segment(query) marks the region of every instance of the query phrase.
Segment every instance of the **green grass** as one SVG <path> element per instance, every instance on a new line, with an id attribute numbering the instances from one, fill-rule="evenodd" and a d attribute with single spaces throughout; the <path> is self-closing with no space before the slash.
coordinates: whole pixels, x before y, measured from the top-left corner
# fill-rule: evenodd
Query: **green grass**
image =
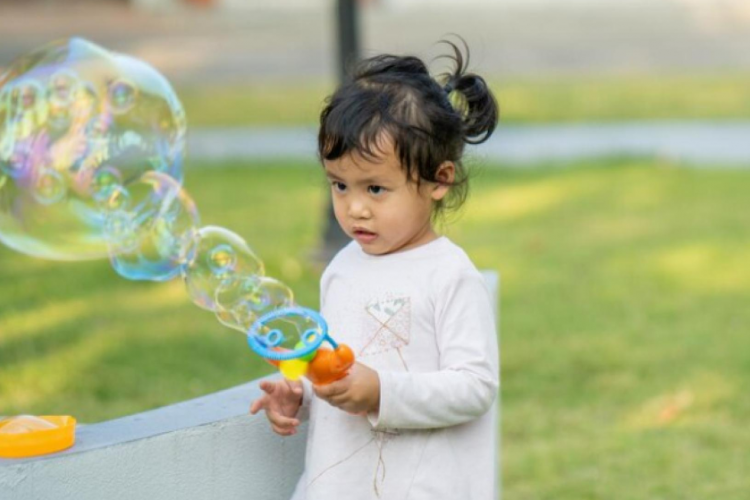
<path id="1" fill-rule="evenodd" d="M 502 438 L 504 499 L 527 500 L 742 498 L 750 486 L 750 438 L 747 387 L 750 383 L 750 263 L 748 226 L 750 171 L 677 168 L 670 164 L 629 160 L 590 163 L 567 169 L 540 168 L 531 170 L 482 169 L 462 217 L 446 229 L 450 237 L 463 246 L 479 267 L 499 270 L 502 276 Z M 100 420 L 192 397 L 248 380 L 271 371 L 246 348 L 241 335 L 223 327 L 209 313 L 191 305 L 180 281 L 164 284 L 130 282 L 116 277 L 106 262 L 62 263 L 39 261 L 0 248 L 0 413 L 72 413 L 84 421 Z M 246 237 L 268 264 L 268 273 L 290 283 L 303 304 L 316 305 L 318 270 L 306 260 L 318 241 L 324 197 L 318 166 L 301 164 L 243 168 L 230 165 L 187 171 L 187 186 L 200 207 L 204 223 L 226 226 Z"/>
<path id="2" fill-rule="evenodd" d="M 663 75 L 572 77 L 514 80 L 491 79 L 491 85 L 501 104 L 502 123 L 525 123 L 672 119 L 750 119 L 750 74 L 713 74 L 709 75 Z M 240 84 L 191 87 L 178 89 L 178 93 L 185 106 L 190 126 L 275 126 L 314 125 L 317 121 L 324 99 L 334 89 L 330 82 L 305 80 L 298 82 Z"/>
<path id="3" fill-rule="evenodd" d="M 565 172 L 496 173 L 476 189 L 471 209 L 453 233 L 481 267 L 497 267 L 502 272 L 503 450 L 506 499 L 550 499 L 739 498 L 748 487 L 750 432 L 745 424 L 750 413 L 744 390 L 750 380 L 750 309 L 750 266 L 748 225 L 750 173 L 676 169 L 663 165 L 626 163 L 606 168 L 581 168 Z"/>

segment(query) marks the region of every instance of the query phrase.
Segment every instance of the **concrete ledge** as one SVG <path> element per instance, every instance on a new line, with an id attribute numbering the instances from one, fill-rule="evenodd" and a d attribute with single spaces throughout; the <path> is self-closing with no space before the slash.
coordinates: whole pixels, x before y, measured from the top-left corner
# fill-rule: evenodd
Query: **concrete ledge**
<path id="1" fill-rule="evenodd" d="M 289 498 L 303 469 L 306 423 L 295 437 L 282 438 L 272 433 L 265 418 L 248 416 L 248 404 L 261 394 L 257 381 L 203 397 L 147 412 L 102 423 L 82 426 L 78 429 L 76 446 L 67 451 L 39 458 L 18 460 L 0 460 L 0 498 L 4 500 L 112 500 L 243 499 L 275 500 Z"/>

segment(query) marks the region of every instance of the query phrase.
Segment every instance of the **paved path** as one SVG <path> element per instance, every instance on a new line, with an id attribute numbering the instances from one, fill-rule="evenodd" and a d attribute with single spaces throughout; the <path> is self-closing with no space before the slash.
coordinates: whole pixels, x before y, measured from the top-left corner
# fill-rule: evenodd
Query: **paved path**
<path id="1" fill-rule="evenodd" d="M 618 155 L 657 157 L 698 164 L 737 166 L 750 168 L 750 122 L 630 122 L 603 124 L 572 124 L 525 126 L 502 126 L 487 143 L 469 149 L 472 154 L 483 158 L 522 166 L 540 162 L 562 162 L 584 158 Z M 217 161 L 236 159 L 314 159 L 316 155 L 316 131 L 311 128 L 292 128 L 276 129 L 240 128 L 236 129 L 191 129 L 188 138 L 188 154 L 190 162 Z"/>
<path id="2" fill-rule="evenodd" d="M 406 9 L 399 0 L 370 0 L 371 6 L 362 9 L 362 44 L 365 55 L 385 51 L 413 53 L 427 57 L 437 54 L 434 43 L 448 33 L 463 34 L 473 50 L 472 66 L 483 73 L 504 76 L 645 72 L 654 73 L 750 70 L 750 3 L 746 0 L 499 0 L 486 7 L 455 1 L 450 5 L 425 1 Z M 67 1 L 63 2 L 13 3 L 0 2 L 0 67 L 8 64 L 14 58 L 54 38 L 76 35 L 83 36 L 112 49 L 125 52 L 150 62 L 175 84 L 298 78 L 333 78 L 335 71 L 335 27 L 331 0 L 299 0 L 294 8 L 273 7 L 290 2 L 237 0 L 221 2 L 244 8 L 227 8 L 211 11 L 180 9 L 157 13 L 128 9 L 120 2 Z"/>

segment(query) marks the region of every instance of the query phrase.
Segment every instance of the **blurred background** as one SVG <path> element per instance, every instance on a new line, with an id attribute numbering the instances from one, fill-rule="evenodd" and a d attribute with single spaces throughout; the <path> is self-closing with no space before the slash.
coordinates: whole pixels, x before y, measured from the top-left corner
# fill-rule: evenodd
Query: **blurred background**
<path id="1" fill-rule="evenodd" d="M 750 380 L 750 218 L 750 4 L 745 0 L 368 0 L 352 4 L 356 28 L 342 48 L 338 4 L 335 0 L 0 0 L 0 70 L 20 55 L 57 38 L 77 36 L 148 61 L 171 81 L 186 110 L 189 130 L 185 185 L 200 208 L 203 223 L 224 226 L 242 235 L 265 261 L 268 274 L 290 284 L 300 304 L 316 307 L 326 238 L 326 185 L 315 157 L 315 126 L 322 104 L 340 79 L 340 55 L 358 47 L 361 57 L 387 52 L 416 54 L 429 60 L 445 51 L 435 42 L 454 32 L 471 47 L 471 68 L 489 81 L 502 107 L 501 125 L 490 142 L 471 150 L 467 161 L 474 173 L 473 190 L 463 211 L 442 229 L 481 267 L 501 274 L 502 426 L 503 494 L 506 499 L 742 498 L 749 489 L 750 404 L 744 396 Z M 192 304 L 179 280 L 159 284 L 121 280 L 106 261 L 67 263 L 37 260 L 0 246 L 0 414 L 73 414 L 86 423 L 109 419 L 213 392 L 273 372 L 246 348 L 244 338 Z M 448 69 L 434 61 L 435 73 Z"/>

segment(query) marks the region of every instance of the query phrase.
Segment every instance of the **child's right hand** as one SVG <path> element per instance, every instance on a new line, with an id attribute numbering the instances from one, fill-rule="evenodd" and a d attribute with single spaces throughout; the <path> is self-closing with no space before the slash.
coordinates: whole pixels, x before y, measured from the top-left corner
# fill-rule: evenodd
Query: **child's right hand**
<path id="1" fill-rule="evenodd" d="M 273 431 L 282 436 L 290 436 L 296 434 L 299 421 L 296 416 L 301 405 L 303 391 L 301 382 L 283 379 L 279 381 L 264 381 L 260 383 L 260 387 L 266 394 L 253 402 L 250 408 L 250 413 L 254 415 L 264 409 Z"/>

